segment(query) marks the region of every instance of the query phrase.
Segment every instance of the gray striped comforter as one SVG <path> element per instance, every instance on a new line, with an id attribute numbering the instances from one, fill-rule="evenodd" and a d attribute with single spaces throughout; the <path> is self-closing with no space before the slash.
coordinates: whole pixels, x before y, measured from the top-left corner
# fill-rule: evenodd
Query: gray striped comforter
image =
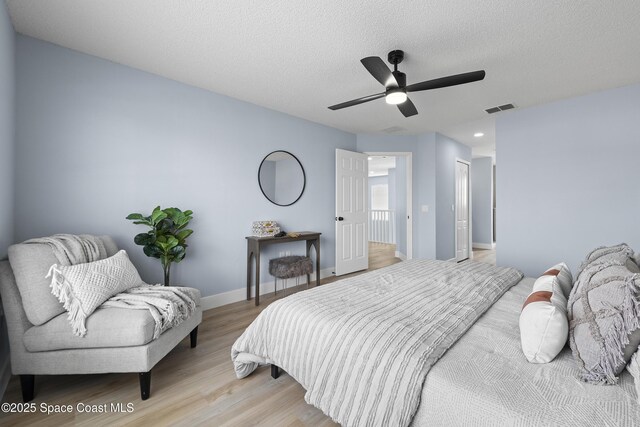
<path id="1" fill-rule="evenodd" d="M 304 400 L 320 409 L 335 421 L 346 426 L 406 426 L 410 424 L 420 402 L 423 382 L 428 371 L 450 346 L 507 290 L 523 277 L 519 271 L 475 262 L 457 263 L 428 260 L 412 260 L 299 293 L 273 303 L 262 312 L 232 346 L 232 358 L 238 379 L 247 376 L 261 363 L 272 363 L 282 368 L 307 390 Z"/>

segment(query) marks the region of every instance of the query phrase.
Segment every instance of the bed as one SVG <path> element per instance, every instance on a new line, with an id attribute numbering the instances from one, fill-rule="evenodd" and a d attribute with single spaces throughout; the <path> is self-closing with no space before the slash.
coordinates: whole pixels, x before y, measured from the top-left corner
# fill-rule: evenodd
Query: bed
<path id="1" fill-rule="evenodd" d="M 624 370 L 617 385 L 609 386 L 590 385 L 578 379 L 578 370 L 568 345 L 550 364 L 530 364 L 521 353 L 518 321 L 521 308 L 536 279 L 524 278 L 491 307 L 447 352 L 432 368 L 426 377 L 419 407 L 413 421 L 413 426 L 467 425 L 482 426 L 640 426 L 640 407 L 637 403 L 633 377 Z"/>
<path id="2" fill-rule="evenodd" d="M 306 389 L 306 400 L 343 425 L 434 425 L 640 425 L 640 411 L 632 377 L 625 372 L 616 386 L 592 386 L 577 380 L 577 370 L 569 350 L 565 349 L 552 363 L 544 365 L 529 364 L 521 353 L 518 320 L 522 303 L 531 289 L 534 279 L 523 279 L 518 271 L 472 262 L 459 264 L 428 260 L 412 260 L 297 294 L 273 303 L 261 313 L 232 347 L 232 357 L 238 378 L 247 377 L 260 363 L 281 367 Z"/>

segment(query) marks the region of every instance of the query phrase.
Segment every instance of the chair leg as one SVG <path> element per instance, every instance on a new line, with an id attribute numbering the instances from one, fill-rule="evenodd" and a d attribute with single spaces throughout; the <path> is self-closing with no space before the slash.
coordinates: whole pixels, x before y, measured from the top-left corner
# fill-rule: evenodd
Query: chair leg
<path id="1" fill-rule="evenodd" d="M 272 378 L 276 379 L 280 376 L 279 367 L 273 364 L 271 366 L 271 374 Z"/>
<path id="2" fill-rule="evenodd" d="M 20 379 L 22 392 L 23 402 L 29 402 L 34 399 L 35 379 L 35 375 L 20 375 Z"/>
<path id="3" fill-rule="evenodd" d="M 149 372 L 145 372 L 139 373 L 140 387 L 141 394 L 141 398 L 143 401 L 148 399 L 150 396 L 151 375 L 151 371 L 147 371 Z"/>
<path id="4" fill-rule="evenodd" d="M 307 290 L 309 288 L 310 278 L 310 274 L 308 274 L 306 275 L 307 279 L 306 286 Z"/>
<path id="5" fill-rule="evenodd" d="M 274 277 L 274 296 L 277 295 L 277 277 Z"/>
<path id="6" fill-rule="evenodd" d="M 196 326 L 190 333 L 190 342 L 191 348 L 195 348 L 197 345 L 198 330 L 198 326 Z"/>

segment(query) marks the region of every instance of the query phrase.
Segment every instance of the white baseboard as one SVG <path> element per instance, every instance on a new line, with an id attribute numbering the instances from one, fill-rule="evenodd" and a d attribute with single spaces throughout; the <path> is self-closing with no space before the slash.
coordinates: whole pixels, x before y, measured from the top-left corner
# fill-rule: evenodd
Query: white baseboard
<path id="1" fill-rule="evenodd" d="M 0 371 L 0 401 L 2 401 L 11 376 L 11 372 L 9 356 L 7 353 L 7 358 L 4 363 Z"/>
<path id="2" fill-rule="evenodd" d="M 487 249 L 492 250 L 490 249 L 495 249 L 495 243 L 478 243 L 474 242 L 473 244 L 472 242 L 472 247 L 478 249 Z"/>
<path id="3" fill-rule="evenodd" d="M 407 256 L 404 254 L 398 251 L 395 251 L 395 257 L 396 257 L 404 261 L 405 260 L 407 259 Z"/>
<path id="4" fill-rule="evenodd" d="M 246 300 L 246 287 L 236 289 L 218 294 L 207 296 L 201 298 L 201 304 L 203 311 L 229 304 L 241 301 Z M 274 280 L 270 277 L 269 282 L 261 282 L 260 287 L 260 295 L 263 295 L 274 292 Z M 322 279 L 334 275 L 334 267 L 333 267 L 320 270 L 320 278 Z M 302 277 L 299 283 L 305 283 L 306 277 Z M 295 281 L 295 277 L 294 279 L 289 279 L 289 286 Z M 255 286 L 252 286 L 252 295 L 255 295 Z M 312 275 L 312 284 L 316 275 Z M 281 289 L 280 284 L 277 288 Z"/>

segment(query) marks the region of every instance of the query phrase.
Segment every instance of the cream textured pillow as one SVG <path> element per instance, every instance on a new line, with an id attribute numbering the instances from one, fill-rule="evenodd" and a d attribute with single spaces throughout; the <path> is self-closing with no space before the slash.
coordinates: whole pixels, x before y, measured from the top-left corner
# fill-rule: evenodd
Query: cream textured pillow
<path id="1" fill-rule="evenodd" d="M 554 266 L 537 279 L 531 292 L 525 302 L 519 320 L 522 350 L 528 361 L 532 363 L 547 363 L 553 360 L 558 353 L 562 350 L 567 341 L 569 326 L 566 309 L 567 301 L 561 283 L 560 276 L 562 272 L 562 266 L 567 267 L 564 263 Z"/>
<path id="2" fill-rule="evenodd" d="M 121 250 L 113 256 L 99 261 L 68 266 L 52 265 L 46 277 L 52 277 L 51 288 L 53 295 L 57 297 L 69 314 L 68 316 L 75 335 L 83 337 L 86 333 L 85 320 L 101 305 L 114 295 L 134 287 L 145 285 L 125 251 Z"/>

